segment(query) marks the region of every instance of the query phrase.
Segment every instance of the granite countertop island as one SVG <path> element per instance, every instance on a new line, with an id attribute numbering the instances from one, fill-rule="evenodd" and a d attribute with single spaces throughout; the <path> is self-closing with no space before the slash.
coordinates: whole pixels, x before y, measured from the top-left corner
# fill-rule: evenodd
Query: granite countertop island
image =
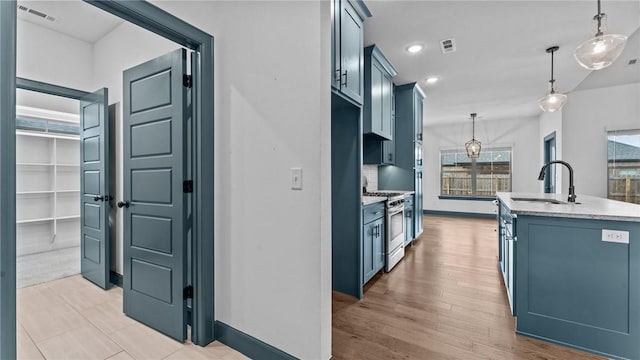
<path id="1" fill-rule="evenodd" d="M 610 358 L 621 359 L 640 359 L 640 248 L 640 205 L 577 194 L 576 203 L 569 203 L 565 194 L 514 193 L 498 192 L 499 203 L 498 232 L 499 266 L 513 313 L 517 317 L 516 333 L 576 348 Z"/>
<path id="2" fill-rule="evenodd" d="M 576 203 L 569 203 L 567 194 L 520 193 L 506 192 L 498 192 L 496 195 L 511 212 L 513 214 L 520 215 L 549 216 L 553 217 L 574 218 L 608 220 L 631 221 L 640 222 L 640 205 L 585 195 L 578 195 L 576 199 Z M 528 200 L 520 201 L 513 199 L 548 199 L 551 201 L 558 201 L 563 203 L 558 204 L 554 203 L 533 201 Z"/>

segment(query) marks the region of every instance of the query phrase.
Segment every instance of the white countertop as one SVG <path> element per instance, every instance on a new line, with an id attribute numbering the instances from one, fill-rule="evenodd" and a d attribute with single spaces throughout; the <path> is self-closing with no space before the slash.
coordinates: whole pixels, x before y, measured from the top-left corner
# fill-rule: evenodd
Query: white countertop
<path id="1" fill-rule="evenodd" d="M 387 199 L 386 197 L 370 196 L 362 196 L 362 203 L 363 207 L 365 205 L 373 204 L 373 203 L 386 201 Z"/>
<path id="2" fill-rule="evenodd" d="M 592 196 L 577 194 L 576 203 L 567 203 L 568 194 L 520 193 L 497 192 L 497 197 L 510 209 L 513 214 L 590 219 L 629 221 L 640 222 L 640 205 L 611 200 Z M 513 200 L 515 198 L 541 198 L 561 201 L 565 204 L 554 204 L 543 202 L 517 201 Z"/>

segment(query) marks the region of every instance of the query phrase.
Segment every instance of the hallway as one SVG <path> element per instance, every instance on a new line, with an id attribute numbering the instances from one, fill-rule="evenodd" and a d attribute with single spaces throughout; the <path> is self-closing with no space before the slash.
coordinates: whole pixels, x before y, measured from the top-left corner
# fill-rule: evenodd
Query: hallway
<path id="1" fill-rule="evenodd" d="M 496 220 L 453 217 L 424 216 L 424 233 L 408 250 L 402 262 L 389 274 L 377 274 L 367 285 L 363 299 L 359 302 L 354 298 L 333 292 L 332 354 L 334 360 L 353 359 L 383 360 L 394 359 L 563 359 L 601 359 L 600 357 L 515 334 L 515 320 L 510 314 L 507 298 L 498 267 Z"/>

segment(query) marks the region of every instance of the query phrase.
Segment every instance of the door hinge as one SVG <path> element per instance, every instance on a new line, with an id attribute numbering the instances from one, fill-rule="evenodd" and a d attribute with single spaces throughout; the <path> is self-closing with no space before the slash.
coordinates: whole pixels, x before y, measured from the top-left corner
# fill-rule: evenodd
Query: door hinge
<path id="1" fill-rule="evenodd" d="M 187 88 L 191 88 L 192 86 L 192 77 L 193 76 L 184 74 L 183 77 L 183 86 Z"/>
<path id="2" fill-rule="evenodd" d="M 183 183 L 183 192 L 186 193 L 192 193 L 193 191 L 193 180 L 184 180 Z"/>
<path id="3" fill-rule="evenodd" d="M 183 289 L 183 299 L 185 300 L 194 298 L 193 297 L 193 288 L 190 284 Z"/>

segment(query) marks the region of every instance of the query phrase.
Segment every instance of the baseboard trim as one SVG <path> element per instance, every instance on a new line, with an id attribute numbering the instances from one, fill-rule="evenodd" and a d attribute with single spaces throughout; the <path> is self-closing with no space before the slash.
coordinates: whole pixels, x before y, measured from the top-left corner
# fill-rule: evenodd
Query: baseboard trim
<path id="1" fill-rule="evenodd" d="M 232 348 L 253 359 L 272 359 L 295 360 L 296 358 L 264 342 L 219 321 L 215 321 L 214 328 L 214 332 L 218 341 Z"/>
<path id="2" fill-rule="evenodd" d="M 424 209 L 423 212 L 424 215 L 450 216 L 466 217 L 481 218 L 490 218 L 495 219 L 498 215 L 494 213 L 492 214 L 482 213 L 464 212 L 450 211 L 432 210 L 428 210 Z"/>
<path id="3" fill-rule="evenodd" d="M 117 273 L 113 271 L 110 271 L 110 282 L 115 285 L 119 287 L 122 287 L 123 285 L 123 279 L 122 275 Z"/>

